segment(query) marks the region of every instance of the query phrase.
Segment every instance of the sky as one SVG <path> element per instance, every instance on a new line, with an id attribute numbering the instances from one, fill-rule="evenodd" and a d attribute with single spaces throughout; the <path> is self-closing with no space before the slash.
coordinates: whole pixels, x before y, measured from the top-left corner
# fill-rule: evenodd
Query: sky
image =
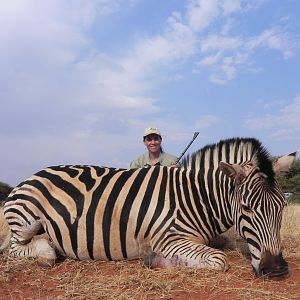
<path id="1" fill-rule="evenodd" d="M 200 132 L 187 154 L 223 139 L 235 137 L 253 137 L 259 139 L 273 156 L 291 153 L 300 147 L 300 1 L 296 0 L 75 0 L 9 0 L 0 3 L 0 180 L 13 186 L 45 167 L 64 164 L 83 164 L 127 168 L 132 160 L 146 151 L 141 139 L 144 129 L 149 126 L 157 126 L 163 134 L 163 150 L 179 157 L 196 132 Z"/>

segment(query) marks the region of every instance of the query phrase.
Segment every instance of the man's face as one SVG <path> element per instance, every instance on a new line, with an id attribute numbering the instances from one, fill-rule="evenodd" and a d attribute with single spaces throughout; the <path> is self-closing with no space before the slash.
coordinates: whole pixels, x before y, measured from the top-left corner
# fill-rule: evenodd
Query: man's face
<path id="1" fill-rule="evenodd" d="M 159 135 L 155 134 L 151 134 L 147 136 L 146 136 L 144 140 L 144 145 L 147 147 L 148 151 L 155 153 L 156 152 L 160 151 L 161 141 L 161 137 Z"/>

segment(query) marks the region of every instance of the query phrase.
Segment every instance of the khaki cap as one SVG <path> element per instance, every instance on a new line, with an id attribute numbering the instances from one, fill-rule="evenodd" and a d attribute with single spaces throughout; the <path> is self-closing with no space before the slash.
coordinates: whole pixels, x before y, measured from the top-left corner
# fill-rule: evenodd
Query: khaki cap
<path id="1" fill-rule="evenodd" d="M 149 127 L 145 129 L 144 132 L 143 137 L 145 137 L 151 134 L 155 134 L 161 136 L 161 134 L 159 130 L 155 127 Z"/>

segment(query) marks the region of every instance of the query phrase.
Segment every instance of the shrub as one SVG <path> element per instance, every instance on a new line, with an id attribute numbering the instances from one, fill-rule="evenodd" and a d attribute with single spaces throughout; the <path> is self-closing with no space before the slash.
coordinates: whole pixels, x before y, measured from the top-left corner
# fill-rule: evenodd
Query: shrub
<path id="1" fill-rule="evenodd" d="M 287 199 L 288 203 L 299 204 L 300 204 L 300 194 L 295 194 L 293 195 L 292 195 Z"/>
<path id="2" fill-rule="evenodd" d="M 12 190 L 13 188 L 7 184 L 6 183 L 0 182 L 0 204 L 2 204 L 2 203 L 6 198 Z"/>

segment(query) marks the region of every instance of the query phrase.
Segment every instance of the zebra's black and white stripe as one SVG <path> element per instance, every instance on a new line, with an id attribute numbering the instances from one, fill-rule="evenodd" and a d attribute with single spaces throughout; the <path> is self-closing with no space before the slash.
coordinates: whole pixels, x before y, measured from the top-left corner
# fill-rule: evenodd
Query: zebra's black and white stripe
<path id="1" fill-rule="evenodd" d="M 282 209 L 286 203 L 283 195 L 275 179 L 270 158 L 260 142 L 254 139 L 237 138 L 221 141 L 217 144 L 209 145 L 183 159 L 182 168 L 157 167 L 134 169 L 129 170 L 91 166 L 58 166 L 46 168 L 27 179 L 12 191 L 5 204 L 5 216 L 11 229 L 10 254 L 26 256 L 37 256 L 44 261 L 55 260 L 55 252 L 48 242 L 31 241 L 33 236 L 44 231 L 48 234 L 55 248 L 64 255 L 82 260 L 87 259 L 115 260 L 140 258 L 152 253 L 156 253 L 150 263 L 164 267 L 178 265 L 227 270 L 228 264 L 224 252 L 208 247 L 209 240 L 233 226 L 247 240 L 252 256 L 252 264 L 258 274 L 281 275 L 287 273 L 287 263 L 282 259 L 279 233 L 281 224 Z"/>

